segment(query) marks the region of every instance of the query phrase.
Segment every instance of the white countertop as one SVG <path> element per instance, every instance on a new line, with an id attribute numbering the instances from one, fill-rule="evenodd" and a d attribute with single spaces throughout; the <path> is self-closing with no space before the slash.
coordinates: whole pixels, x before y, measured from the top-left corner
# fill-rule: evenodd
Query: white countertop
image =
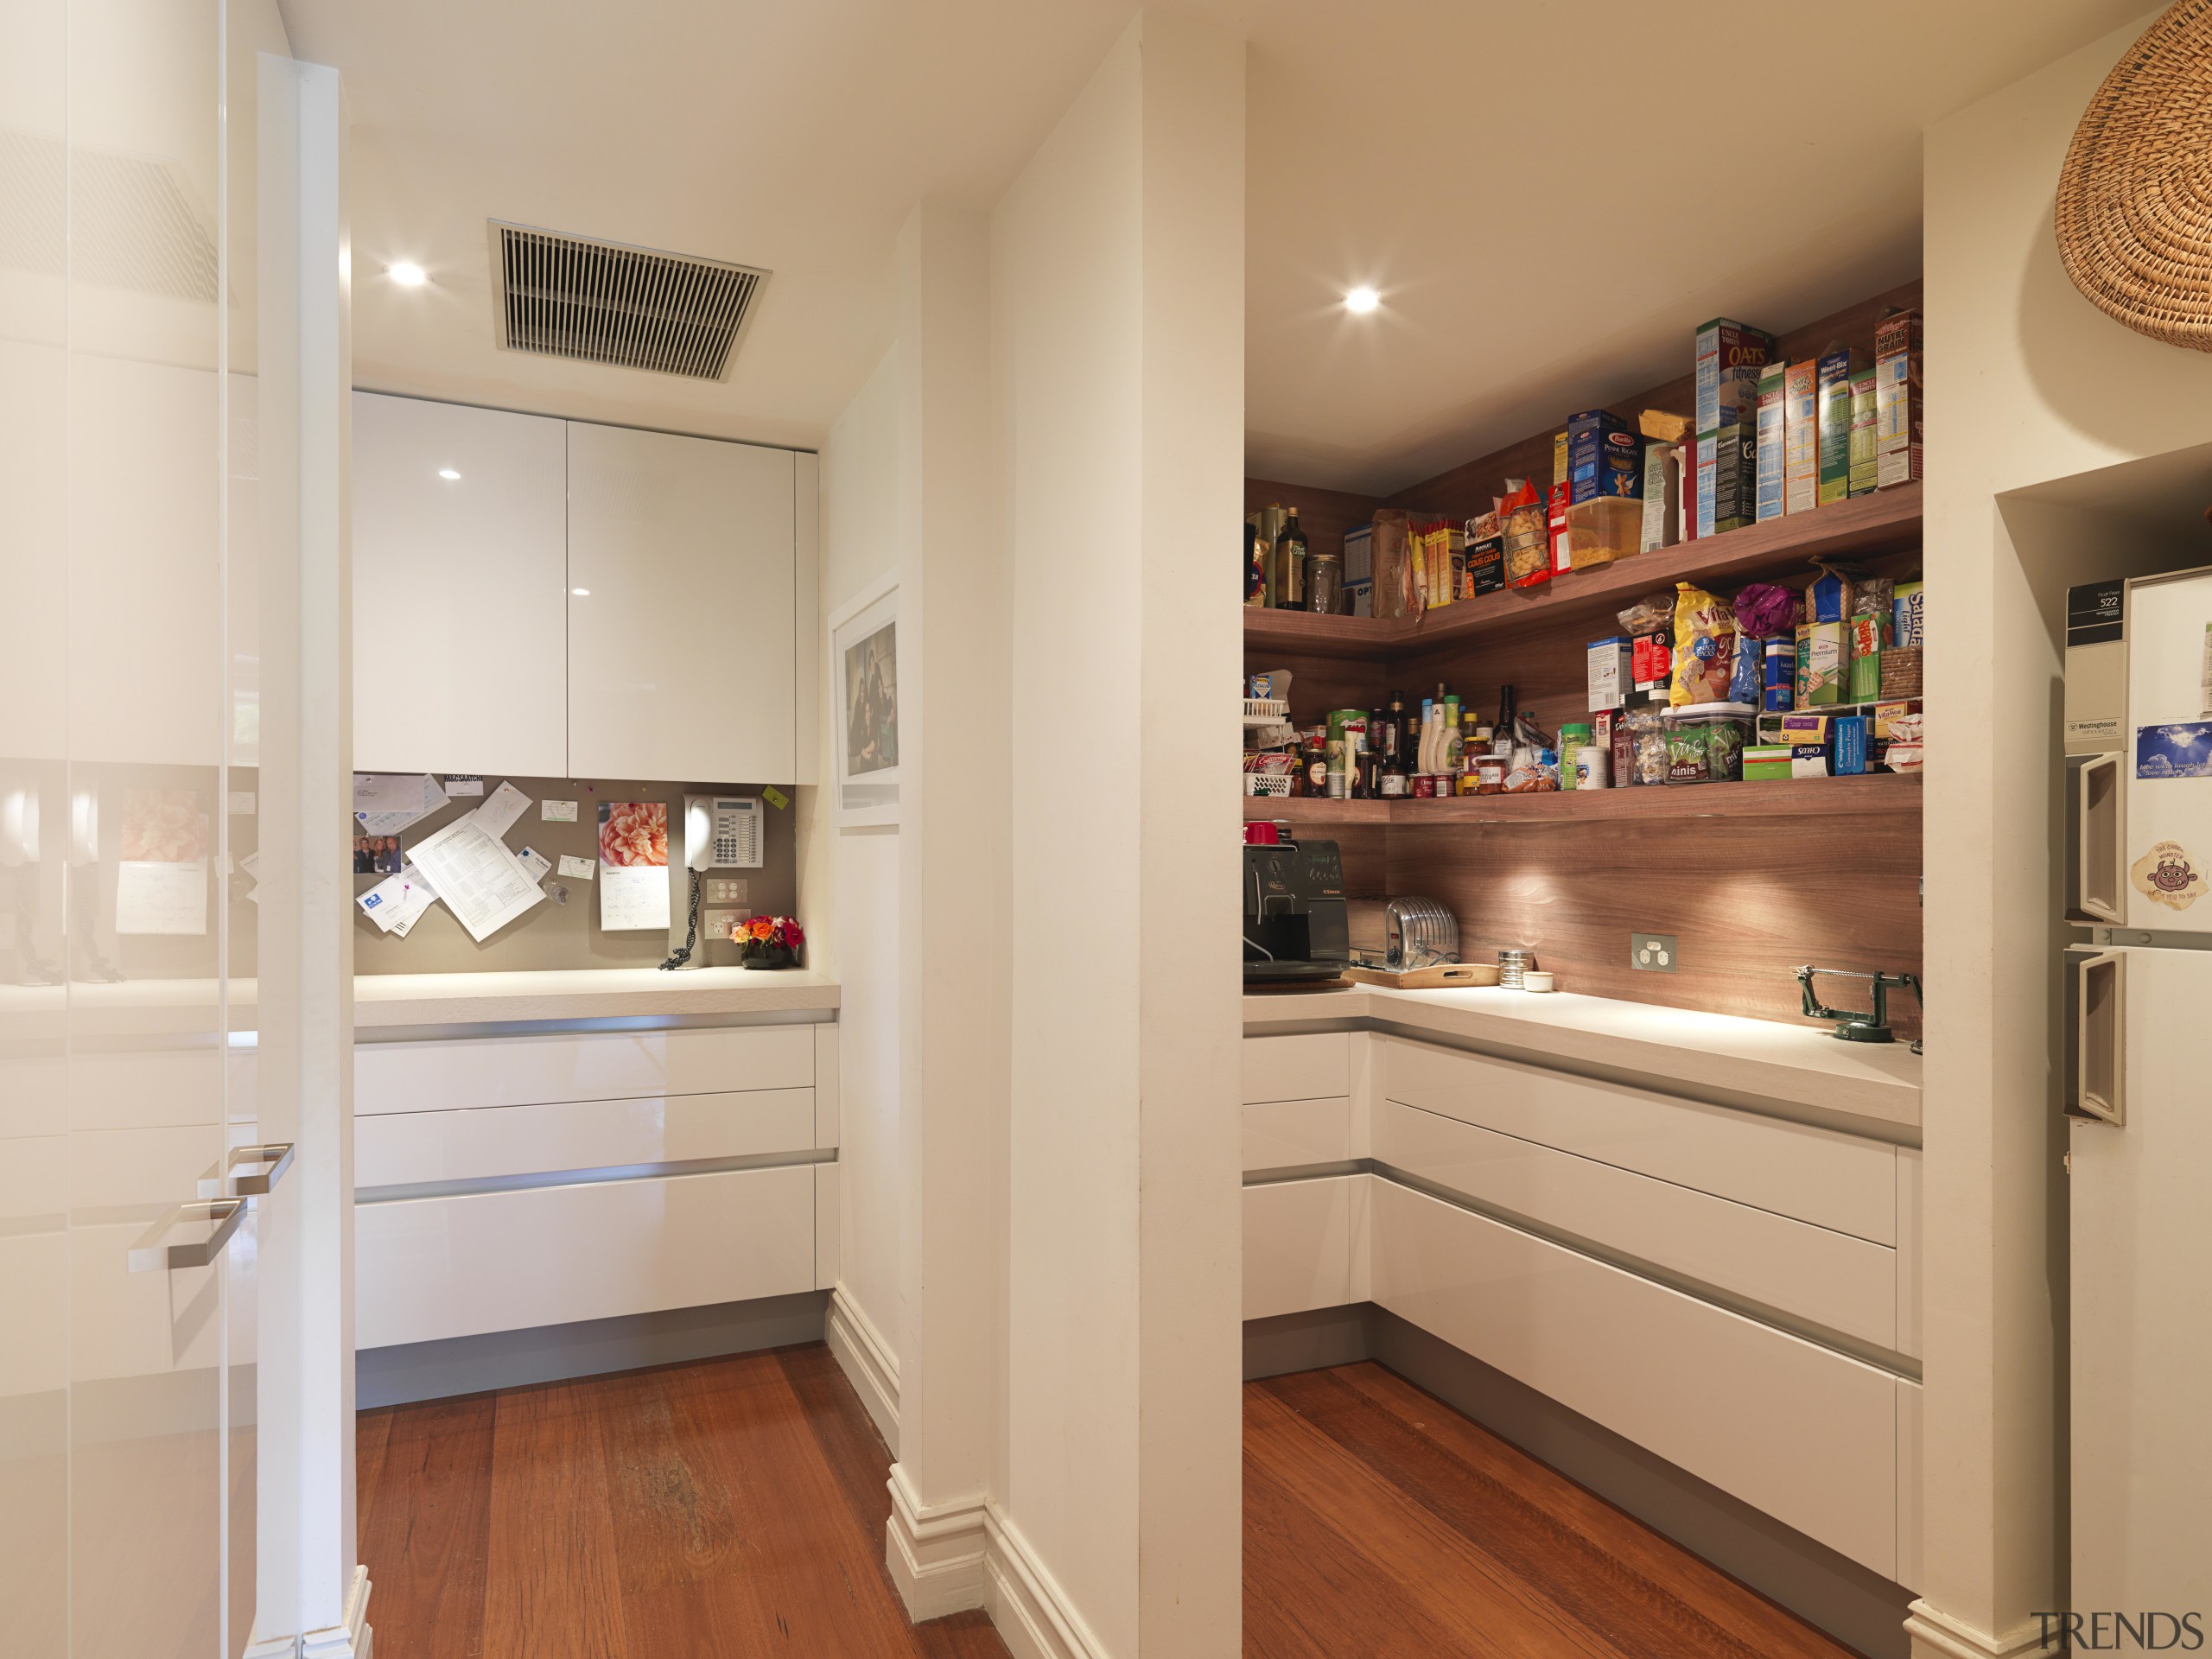
<path id="1" fill-rule="evenodd" d="M 809 969 L 750 970 L 734 966 L 664 973 L 655 968 L 355 976 L 355 1028 L 609 1018 L 833 1011 L 840 1006 L 839 987 L 835 976 Z M 48 1042 L 92 1037 L 206 1034 L 218 1027 L 218 985 L 211 979 L 146 979 L 109 984 L 79 982 L 50 987 L 0 987 L 0 1038 Z M 255 1030 L 257 985 L 240 978 L 228 985 L 228 1028 L 241 1033 Z"/>
<path id="2" fill-rule="evenodd" d="M 1457 1040 L 1501 1054 L 1593 1066 L 1728 1095 L 1916 1129 L 1921 1123 L 1923 1060 L 1904 1044 L 1870 1045 L 1840 1042 L 1824 1025 L 1797 1026 L 1565 993 L 1535 994 L 1491 988 L 1419 990 L 1361 986 L 1342 990 L 1246 995 L 1243 1001 L 1247 1035 L 1324 1025 L 1360 1023 Z"/>
<path id="3" fill-rule="evenodd" d="M 736 967 L 709 967 L 684 971 L 629 969 L 451 974 L 357 976 L 354 981 L 355 1028 L 384 1027 L 628 1017 L 835 1010 L 840 1004 L 839 985 L 834 976 L 809 969 L 752 970 Z"/>

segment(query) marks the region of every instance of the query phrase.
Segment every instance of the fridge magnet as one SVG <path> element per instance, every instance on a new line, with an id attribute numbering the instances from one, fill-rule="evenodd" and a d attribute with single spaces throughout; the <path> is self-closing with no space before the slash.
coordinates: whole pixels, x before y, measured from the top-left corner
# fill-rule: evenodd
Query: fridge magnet
<path id="1" fill-rule="evenodd" d="M 124 791 L 116 905 L 116 931 L 124 935 L 204 935 L 207 931 L 209 819 L 190 791 L 131 788 Z"/>
<path id="2" fill-rule="evenodd" d="M 2140 727 L 2136 732 L 2136 778 L 2144 780 L 2212 778 L 2212 721 Z"/>
<path id="3" fill-rule="evenodd" d="M 607 931 L 666 930 L 670 918 L 668 863 L 667 807 L 664 803 L 603 802 L 599 804 L 599 880 L 601 929 Z"/>
<path id="4" fill-rule="evenodd" d="M 899 697 L 897 619 L 899 594 L 895 576 L 887 575 L 836 611 L 830 621 L 830 659 L 837 699 L 837 725 L 832 744 L 836 771 L 835 804 L 839 828 L 894 825 L 899 822 Z"/>
<path id="5" fill-rule="evenodd" d="M 2132 865 L 2130 874 L 2135 887 L 2152 901 L 2179 912 L 2188 910 L 2208 889 L 2207 881 L 2190 855 L 2177 842 L 2161 841 Z"/>

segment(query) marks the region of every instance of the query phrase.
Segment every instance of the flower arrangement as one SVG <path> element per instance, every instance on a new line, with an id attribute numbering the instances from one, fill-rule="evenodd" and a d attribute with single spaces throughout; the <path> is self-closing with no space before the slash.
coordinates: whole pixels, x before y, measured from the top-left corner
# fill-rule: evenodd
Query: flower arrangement
<path id="1" fill-rule="evenodd" d="M 757 916 L 740 925 L 736 936 L 741 946 L 741 962 L 747 969 L 778 969 L 793 965 L 804 942 L 804 933 L 795 918 Z"/>

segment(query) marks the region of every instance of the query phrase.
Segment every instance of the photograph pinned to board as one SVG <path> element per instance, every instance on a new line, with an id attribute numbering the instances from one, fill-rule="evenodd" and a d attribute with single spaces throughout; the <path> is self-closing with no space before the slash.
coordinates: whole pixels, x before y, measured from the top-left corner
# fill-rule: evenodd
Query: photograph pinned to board
<path id="1" fill-rule="evenodd" d="M 887 574 L 834 613 L 829 622 L 830 659 L 838 700 L 837 728 L 834 735 L 836 822 L 841 829 L 897 824 L 899 820 L 899 680 L 897 643 L 898 589 L 895 575 Z"/>
<path id="2" fill-rule="evenodd" d="M 671 914 L 668 867 L 668 809 L 665 803 L 602 802 L 598 806 L 600 925 L 603 931 L 666 930 Z"/>
<path id="3" fill-rule="evenodd" d="M 447 805 L 448 797 L 435 777 L 426 774 L 353 774 L 353 812 L 360 833 L 377 836 L 396 835 Z"/>
<path id="4" fill-rule="evenodd" d="M 380 874 L 396 876 L 402 869 L 404 860 L 400 837 L 395 835 L 356 835 L 353 846 L 353 867 L 354 874 Z"/>
<path id="5" fill-rule="evenodd" d="M 416 866 L 426 875 L 437 895 L 478 943 L 542 902 L 546 896 L 514 855 L 497 836 L 487 832 L 473 814 L 458 818 L 418 842 L 411 854 Z"/>
<path id="6" fill-rule="evenodd" d="M 197 797 L 186 791 L 151 789 L 125 789 L 117 892 L 116 931 L 123 935 L 200 936 L 207 932 L 209 820 Z"/>

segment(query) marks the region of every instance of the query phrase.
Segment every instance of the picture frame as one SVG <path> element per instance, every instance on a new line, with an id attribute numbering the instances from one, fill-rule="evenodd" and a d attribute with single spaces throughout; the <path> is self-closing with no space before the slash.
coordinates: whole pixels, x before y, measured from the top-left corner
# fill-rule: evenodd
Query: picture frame
<path id="1" fill-rule="evenodd" d="M 895 826 L 900 822 L 899 702 L 904 677 L 899 670 L 898 642 L 899 584 L 893 571 L 868 584 L 830 616 L 828 626 L 833 716 L 832 744 L 834 821 L 840 830 Z"/>

